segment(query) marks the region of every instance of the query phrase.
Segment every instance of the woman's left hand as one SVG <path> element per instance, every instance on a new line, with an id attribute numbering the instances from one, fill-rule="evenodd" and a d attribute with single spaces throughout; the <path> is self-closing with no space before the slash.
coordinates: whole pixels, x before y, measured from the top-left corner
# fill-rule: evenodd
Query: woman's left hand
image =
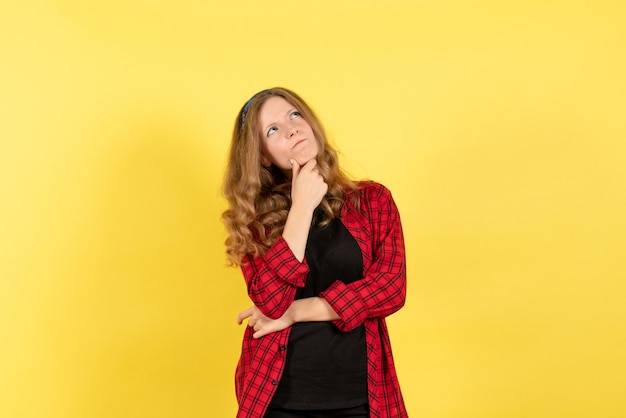
<path id="1" fill-rule="evenodd" d="M 240 326 L 246 318 L 249 318 L 247 325 L 255 330 L 253 337 L 255 338 L 259 338 L 268 334 L 286 329 L 294 323 L 288 310 L 284 315 L 279 318 L 274 320 L 267 317 L 254 305 L 238 314 L 237 321 Z"/>

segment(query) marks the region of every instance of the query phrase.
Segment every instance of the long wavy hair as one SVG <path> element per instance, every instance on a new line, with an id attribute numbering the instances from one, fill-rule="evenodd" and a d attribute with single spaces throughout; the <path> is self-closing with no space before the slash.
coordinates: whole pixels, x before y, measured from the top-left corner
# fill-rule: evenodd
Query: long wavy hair
<path id="1" fill-rule="evenodd" d="M 277 87 L 261 91 L 253 96 L 242 108 L 238 114 L 235 122 L 222 192 L 229 205 L 222 215 L 228 235 L 225 242 L 228 263 L 239 266 L 247 255 L 255 257 L 263 255 L 269 246 L 282 234 L 291 204 L 291 181 L 273 164 L 266 168 L 261 162 L 261 137 L 258 125 L 258 116 L 261 108 L 268 98 L 279 95 L 297 109 L 311 127 L 318 143 L 317 167 L 328 187 L 327 193 L 320 205 L 323 213 L 321 225 L 327 224 L 333 219 L 340 216 L 347 191 L 351 190 L 351 203 L 359 209 L 359 196 L 358 184 L 349 178 L 339 167 L 337 153 L 329 143 L 322 125 L 318 118 L 308 104 L 294 92 L 284 88 Z"/>

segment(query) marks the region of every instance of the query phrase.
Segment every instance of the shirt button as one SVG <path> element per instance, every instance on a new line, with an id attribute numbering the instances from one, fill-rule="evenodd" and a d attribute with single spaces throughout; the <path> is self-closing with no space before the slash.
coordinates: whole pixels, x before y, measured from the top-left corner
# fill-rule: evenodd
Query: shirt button
<path id="1" fill-rule="evenodd" d="M 272 380 L 272 385 L 277 385 L 278 383 L 278 381 L 276 380 Z"/>
<path id="2" fill-rule="evenodd" d="M 279 345 L 279 350 L 282 351 L 283 351 L 287 348 L 283 345 L 281 345 L 280 347 Z"/>

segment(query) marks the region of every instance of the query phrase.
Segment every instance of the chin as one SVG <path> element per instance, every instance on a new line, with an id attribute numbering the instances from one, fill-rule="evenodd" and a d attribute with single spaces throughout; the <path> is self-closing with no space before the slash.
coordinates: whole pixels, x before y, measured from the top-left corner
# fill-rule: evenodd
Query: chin
<path id="1" fill-rule="evenodd" d="M 312 160 L 316 159 L 316 158 L 315 154 L 314 156 L 304 156 L 294 157 L 295 160 L 298 161 L 301 166 L 305 165 L 307 163 Z"/>

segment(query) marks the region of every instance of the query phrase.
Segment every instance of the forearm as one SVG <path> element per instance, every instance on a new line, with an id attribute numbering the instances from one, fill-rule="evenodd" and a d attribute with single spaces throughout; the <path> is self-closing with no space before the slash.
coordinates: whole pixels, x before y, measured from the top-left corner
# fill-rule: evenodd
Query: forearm
<path id="1" fill-rule="evenodd" d="M 304 258 L 306 245 L 313 215 L 313 211 L 300 206 L 293 206 L 288 215 L 284 229 L 282 234 L 283 238 L 287 243 L 297 260 L 301 262 Z"/>
<path id="2" fill-rule="evenodd" d="M 284 315 L 277 319 L 271 319 L 264 315 L 257 306 L 252 306 L 238 315 L 237 322 L 240 324 L 248 317 L 248 326 L 254 329 L 253 337 L 258 338 L 271 333 L 284 330 L 297 322 L 330 321 L 339 319 L 339 317 L 325 300 L 318 297 L 311 297 L 294 301 Z"/>
<path id="3" fill-rule="evenodd" d="M 333 321 L 340 318 L 327 301 L 319 297 L 311 297 L 294 301 L 291 305 L 286 314 L 289 315 L 293 322 Z"/>

